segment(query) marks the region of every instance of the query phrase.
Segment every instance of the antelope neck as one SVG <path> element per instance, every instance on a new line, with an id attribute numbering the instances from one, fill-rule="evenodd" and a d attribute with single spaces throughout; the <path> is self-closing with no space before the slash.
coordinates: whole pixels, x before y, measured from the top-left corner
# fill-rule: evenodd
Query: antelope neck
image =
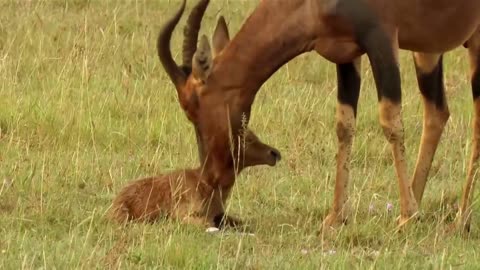
<path id="1" fill-rule="evenodd" d="M 314 49 L 315 35 L 310 26 L 306 24 L 305 20 L 294 19 L 305 15 L 307 11 L 305 5 L 293 5 L 289 3 L 279 3 L 279 1 L 263 1 L 247 20 L 238 33 L 220 55 L 217 57 L 212 75 L 222 89 L 240 89 L 254 95 L 267 79 L 286 63 L 295 57 L 303 53 Z M 292 5 L 292 7 L 279 9 L 277 5 Z M 287 12 L 289 14 L 278 14 Z"/>

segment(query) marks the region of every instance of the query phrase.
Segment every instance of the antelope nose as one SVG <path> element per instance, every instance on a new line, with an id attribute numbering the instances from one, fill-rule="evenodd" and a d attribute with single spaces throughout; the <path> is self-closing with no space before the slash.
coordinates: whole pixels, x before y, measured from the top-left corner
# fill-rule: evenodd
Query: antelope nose
<path id="1" fill-rule="evenodd" d="M 275 158 L 276 161 L 280 161 L 281 159 L 281 154 L 278 150 L 274 149 L 271 149 L 270 151 L 270 155 Z"/>

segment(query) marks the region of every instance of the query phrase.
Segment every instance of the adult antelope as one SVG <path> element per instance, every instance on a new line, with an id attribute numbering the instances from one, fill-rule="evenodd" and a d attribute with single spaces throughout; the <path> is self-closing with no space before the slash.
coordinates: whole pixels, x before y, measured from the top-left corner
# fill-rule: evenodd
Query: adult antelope
<path id="1" fill-rule="evenodd" d="M 159 36 L 158 51 L 161 62 L 176 88 L 181 106 L 196 127 L 197 141 L 200 152 L 209 154 L 201 157 L 202 161 L 211 164 L 210 168 L 220 169 L 229 165 L 232 161 L 230 154 L 230 135 L 236 136 L 242 128 L 242 115 L 249 119 L 252 104 L 257 92 L 265 81 L 283 65 L 298 55 L 313 50 L 337 65 L 338 99 L 336 118 L 336 131 L 339 143 L 337 157 L 336 179 L 333 205 L 322 225 L 329 226 L 341 225 L 347 218 L 347 188 L 349 177 L 349 164 L 355 128 L 357 105 L 360 88 L 360 57 L 366 53 L 371 64 L 378 94 L 380 123 L 391 147 L 399 186 L 401 213 L 398 221 L 402 226 L 417 212 L 434 155 L 449 114 L 444 92 L 442 58 L 443 53 L 462 45 L 469 49 L 471 64 L 471 76 L 475 108 L 473 144 L 472 155 L 457 224 L 465 229 L 469 229 L 470 201 L 480 150 L 480 0 L 292 0 L 286 1 L 262 0 L 231 41 L 223 17 L 219 20 L 213 39 L 213 55 L 207 38 L 202 37 L 197 50 L 197 39 L 201 20 L 209 1 L 200 0 L 193 10 L 187 23 L 183 52 L 183 66 L 179 67 L 172 58 L 169 46 L 171 35 L 185 8 L 185 0 L 175 15 L 167 21 Z M 408 180 L 404 141 L 404 132 L 401 115 L 401 87 L 398 60 L 399 48 L 413 51 L 419 87 L 424 103 L 423 130 L 418 158 L 412 182 Z M 234 142 L 233 148 L 239 147 Z"/>

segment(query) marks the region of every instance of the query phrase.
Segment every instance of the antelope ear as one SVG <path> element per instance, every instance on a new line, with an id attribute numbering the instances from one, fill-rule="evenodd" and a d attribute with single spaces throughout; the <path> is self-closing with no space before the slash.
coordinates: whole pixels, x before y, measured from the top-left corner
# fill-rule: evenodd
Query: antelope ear
<path id="1" fill-rule="evenodd" d="M 192 70 L 193 76 L 198 79 L 205 81 L 208 77 L 212 68 L 213 63 L 212 58 L 212 54 L 210 46 L 207 38 L 204 34 L 201 38 L 199 45 L 193 57 Z"/>
<path id="2" fill-rule="evenodd" d="M 212 40 L 214 56 L 215 57 L 227 46 L 230 41 L 229 33 L 227 25 L 224 17 L 220 16 L 217 22 L 217 25 L 214 32 Z"/>

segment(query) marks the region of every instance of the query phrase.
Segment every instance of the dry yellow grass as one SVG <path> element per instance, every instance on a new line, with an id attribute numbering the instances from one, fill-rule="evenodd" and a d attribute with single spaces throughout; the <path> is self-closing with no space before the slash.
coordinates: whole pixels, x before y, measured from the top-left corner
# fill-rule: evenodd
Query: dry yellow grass
<path id="1" fill-rule="evenodd" d="M 371 72 L 365 59 L 362 89 L 352 165 L 350 190 L 354 214 L 349 224 L 331 239 L 320 239 L 316 233 L 332 199 L 336 145 L 334 118 L 336 100 L 335 67 L 315 54 L 302 55 L 284 67 L 265 84 L 254 104 L 251 126 L 263 141 L 278 148 L 285 157 L 276 168 L 262 167 L 246 169 L 237 181 L 228 210 L 252 225 L 256 236 L 229 234 L 208 234 L 193 227 L 167 222 L 151 225 L 134 225 L 124 229 L 107 221 L 105 215 L 114 195 L 129 180 L 196 164 L 196 148 L 192 129 L 176 101 L 175 91 L 161 68 L 155 52 L 156 35 L 166 15 L 178 5 L 177 1 L 94 1 L 78 0 L 20 1 L 4 0 L 0 4 L 0 179 L 3 184 L 0 193 L 0 269 L 58 268 L 62 269 L 119 267 L 123 269 L 147 268 L 200 269 L 221 268 L 260 269 L 379 268 L 447 268 L 456 266 L 474 268 L 479 260 L 479 207 L 475 204 L 472 234 L 469 240 L 443 234 L 443 229 L 452 219 L 464 180 L 470 147 L 472 107 L 466 53 L 460 49 L 445 56 L 446 81 L 451 117 L 436 155 L 422 208 L 422 219 L 413 229 L 403 234 L 394 234 L 395 218 L 398 214 L 398 192 L 389 149 L 378 124 L 377 101 Z M 407 152 L 412 173 L 421 132 L 422 109 L 410 54 L 402 52 L 401 56 Z M 210 34 L 219 11 L 227 18 L 232 33 L 236 32 L 245 17 L 258 1 L 214 0 L 207 12 L 202 31 Z M 174 35 L 174 52 L 179 53 L 181 30 Z M 385 211 L 386 203 L 392 203 L 392 212 Z"/>

